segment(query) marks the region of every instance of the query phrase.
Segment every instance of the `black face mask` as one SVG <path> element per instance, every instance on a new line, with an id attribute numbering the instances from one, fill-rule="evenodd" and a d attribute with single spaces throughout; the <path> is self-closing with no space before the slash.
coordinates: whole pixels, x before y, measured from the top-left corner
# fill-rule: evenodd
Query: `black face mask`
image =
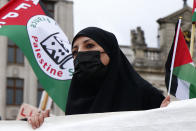
<path id="1" fill-rule="evenodd" d="M 107 66 L 103 65 L 103 64 L 100 59 L 100 52 L 98 51 L 86 51 L 84 52 L 78 52 L 77 56 L 74 60 L 74 66 L 75 68 L 74 77 L 78 79 L 78 81 L 84 82 L 89 81 L 94 82 L 101 79 L 105 76 L 107 70 Z"/>

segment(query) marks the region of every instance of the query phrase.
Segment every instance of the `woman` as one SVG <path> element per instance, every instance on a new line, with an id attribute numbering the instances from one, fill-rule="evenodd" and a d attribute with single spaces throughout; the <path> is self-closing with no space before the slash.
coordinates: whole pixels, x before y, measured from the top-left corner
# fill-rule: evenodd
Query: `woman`
<path id="1" fill-rule="evenodd" d="M 111 112 L 120 111 L 129 111 L 144 110 L 162 107 L 169 105 L 170 100 L 169 96 L 165 98 L 159 91 L 146 81 L 139 76 L 120 49 L 117 41 L 115 36 L 111 33 L 96 27 L 88 27 L 78 33 L 74 38 L 72 44 L 72 51 L 74 59 L 74 63 L 75 71 L 72 79 L 71 86 L 69 92 L 66 111 L 67 115 L 77 114 L 92 113 Z M 40 113 L 42 114 L 29 119 L 31 125 L 35 128 L 39 127 L 43 122 L 44 117 L 44 113 Z"/>

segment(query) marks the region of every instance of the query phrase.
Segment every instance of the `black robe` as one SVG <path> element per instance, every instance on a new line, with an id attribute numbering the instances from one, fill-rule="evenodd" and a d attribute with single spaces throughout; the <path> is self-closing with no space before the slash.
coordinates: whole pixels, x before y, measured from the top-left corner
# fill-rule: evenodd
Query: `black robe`
<path id="1" fill-rule="evenodd" d="M 107 112 L 126 111 L 146 110 L 148 109 L 159 108 L 164 98 L 161 92 L 159 91 L 146 81 L 135 71 L 130 63 L 120 49 L 115 35 L 99 28 L 93 27 L 88 27 L 78 33 L 74 38 L 72 44 L 73 44 L 76 39 L 80 36 L 86 36 L 92 39 L 98 43 L 105 51 L 109 55 L 110 59 L 108 66 L 107 73 L 104 78 L 100 81 L 90 81 L 87 83 L 82 83 L 78 82 L 76 78 L 73 76 L 70 89 L 69 91 L 67 104 L 66 109 L 66 114 L 69 115 L 74 114 L 97 113 Z"/>

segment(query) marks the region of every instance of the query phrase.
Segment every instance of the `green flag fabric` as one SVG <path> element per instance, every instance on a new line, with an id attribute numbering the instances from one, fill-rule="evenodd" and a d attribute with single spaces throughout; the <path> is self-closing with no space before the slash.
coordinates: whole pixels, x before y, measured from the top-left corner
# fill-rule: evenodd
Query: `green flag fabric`
<path id="1" fill-rule="evenodd" d="M 196 22 L 196 0 L 193 0 L 193 4 L 192 17 L 192 22 Z"/>
<path id="2" fill-rule="evenodd" d="M 65 111 L 68 92 L 73 72 L 73 60 L 71 52 L 71 46 L 66 36 L 55 21 L 46 14 L 45 10 L 39 0 L 11 0 L 10 2 L 0 9 L 0 35 L 6 36 L 16 44 L 22 51 L 27 58 L 35 73 L 38 79 L 43 87 L 56 104 L 64 111 Z"/>

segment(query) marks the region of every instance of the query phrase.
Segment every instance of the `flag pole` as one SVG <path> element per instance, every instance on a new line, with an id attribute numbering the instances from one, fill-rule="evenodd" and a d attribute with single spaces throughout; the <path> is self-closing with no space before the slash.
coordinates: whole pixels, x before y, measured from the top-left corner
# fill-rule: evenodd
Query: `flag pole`
<path id="1" fill-rule="evenodd" d="M 46 107 L 48 100 L 48 93 L 45 92 L 44 94 L 44 98 L 41 104 L 41 109 L 43 112 L 46 108 Z"/>
<path id="2" fill-rule="evenodd" d="M 178 25 L 177 30 L 177 31 L 175 39 L 175 43 L 173 53 L 171 67 L 170 78 L 169 82 L 168 95 L 169 97 L 171 88 L 172 77 L 174 64 L 176 52 L 178 41 L 180 29 L 181 25 L 182 17 L 179 17 Z"/>
<path id="3" fill-rule="evenodd" d="M 193 57 L 194 46 L 194 42 L 195 30 L 195 21 L 192 25 L 191 38 L 190 51 L 191 57 Z"/>
<path id="4" fill-rule="evenodd" d="M 51 109 L 52 103 L 53 102 L 51 98 L 45 90 L 42 92 L 42 95 L 40 100 L 39 109 L 43 111 L 45 111 L 47 109 Z"/>

